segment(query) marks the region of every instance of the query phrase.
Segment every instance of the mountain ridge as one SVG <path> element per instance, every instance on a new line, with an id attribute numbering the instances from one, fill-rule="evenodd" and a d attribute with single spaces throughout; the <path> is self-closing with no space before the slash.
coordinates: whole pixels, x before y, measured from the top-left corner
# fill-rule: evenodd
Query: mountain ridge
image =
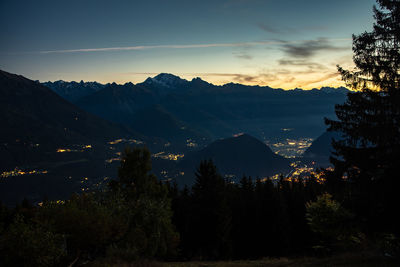
<path id="1" fill-rule="evenodd" d="M 56 84 L 79 84 L 83 83 L 87 87 L 91 84 L 104 87 L 110 84 L 124 85 L 130 83 L 137 85 L 147 85 L 156 83 L 156 84 L 165 86 L 170 87 L 177 85 L 188 84 L 194 82 L 201 82 L 217 87 L 242 86 L 256 88 L 260 88 L 276 90 L 289 91 L 305 91 L 320 90 L 327 93 L 336 92 L 348 93 L 350 90 L 342 86 L 336 87 L 323 86 L 319 88 L 305 89 L 299 88 L 287 89 L 277 88 L 273 88 L 267 85 L 263 86 L 257 85 L 248 85 L 239 83 L 231 82 L 224 84 L 220 85 L 216 85 L 212 83 L 206 81 L 199 77 L 196 77 L 189 81 L 178 76 L 170 73 L 161 73 L 153 77 L 148 77 L 142 82 L 135 83 L 129 82 L 119 84 L 112 82 L 105 84 L 100 83 L 95 81 L 90 81 L 84 82 L 82 79 L 80 82 L 74 81 L 70 81 L 70 82 L 62 80 L 42 82 L 42 84 L 47 85 Z"/>
<path id="2" fill-rule="evenodd" d="M 180 161 L 179 165 L 185 172 L 191 174 L 183 178 L 187 184 L 193 182 L 190 178 L 196 169 L 201 160 L 207 160 L 211 159 L 223 175 L 234 176 L 237 182 L 243 175 L 255 177 L 268 177 L 280 173 L 286 173 L 290 168 L 290 160 L 274 153 L 266 144 L 254 137 L 248 134 L 239 134 L 235 136 L 217 140 L 208 145 L 204 148 L 198 151 L 192 153 Z"/>

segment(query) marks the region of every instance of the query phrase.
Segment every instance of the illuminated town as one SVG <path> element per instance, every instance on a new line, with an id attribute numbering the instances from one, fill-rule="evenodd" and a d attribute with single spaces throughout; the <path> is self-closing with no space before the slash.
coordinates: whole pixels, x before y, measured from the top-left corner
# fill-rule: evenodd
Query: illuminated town
<path id="1" fill-rule="evenodd" d="M 176 154 L 163 152 L 159 152 L 157 153 L 152 155 L 153 158 L 160 158 L 165 160 L 169 160 L 176 161 L 184 157 L 184 154 Z"/>
<path id="2" fill-rule="evenodd" d="M 307 148 L 311 146 L 313 139 L 311 138 L 300 138 L 298 139 L 287 139 L 283 141 L 279 142 L 276 142 L 266 141 L 266 144 L 270 147 L 272 151 L 279 155 L 283 156 L 287 158 L 295 158 L 300 156 L 304 153 Z"/>
<path id="3" fill-rule="evenodd" d="M 75 149 L 67 148 L 58 148 L 56 152 L 58 153 L 73 152 L 85 152 L 87 150 L 92 149 L 92 145 L 74 145 Z"/>
<path id="4" fill-rule="evenodd" d="M 5 171 L 0 174 L 0 177 L 3 178 L 13 177 L 17 176 L 32 175 L 46 174 L 49 172 L 46 170 L 22 170 L 17 167 L 13 170 L 9 171 Z"/>

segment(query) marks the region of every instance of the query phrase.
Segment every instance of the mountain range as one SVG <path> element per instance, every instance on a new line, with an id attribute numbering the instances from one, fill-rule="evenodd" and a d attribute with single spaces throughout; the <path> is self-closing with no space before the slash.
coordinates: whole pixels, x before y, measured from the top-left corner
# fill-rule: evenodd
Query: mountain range
<path id="1" fill-rule="evenodd" d="M 154 135 L 153 137 L 164 138 L 166 142 L 181 143 L 190 138 L 209 141 L 233 135 L 239 132 L 246 132 L 262 140 L 282 137 L 282 129 L 291 128 L 291 132 L 286 134 L 287 139 L 300 136 L 315 138 L 325 131 L 324 117 L 334 118 L 334 105 L 344 102 L 348 90 L 344 88 L 335 88 L 325 87 L 320 89 L 306 90 L 297 89 L 291 90 L 274 89 L 269 87 L 251 86 L 231 83 L 219 86 L 208 83 L 199 78 L 188 81 L 173 75 L 163 73 L 137 84 L 127 83 L 123 85 L 108 84 L 98 91 L 96 85 L 91 94 L 76 99 L 72 102 L 87 111 L 97 115 L 107 120 L 128 126 L 145 135 Z M 162 126 L 165 120 L 174 121 L 179 126 L 174 136 Z M 155 131 L 144 131 L 143 121 L 159 126 Z M 46 84 L 56 91 L 51 84 Z M 163 132 L 169 133 L 164 137 Z"/>
<path id="2" fill-rule="evenodd" d="M 43 83 L 43 85 L 50 88 L 59 95 L 69 101 L 74 102 L 83 97 L 91 94 L 104 88 L 105 85 L 95 82 L 86 82 L 80 81 L 79 83 L 74 81 L 70 82 L 66 82 L 61 80 L 53 82 L 48 81 Z"/>
<path id="3" fill-rule="evenodd" d="M 94 82 L 48 82 L 43 84 L 0 70 L 0 121 L 2 128 L 0 135 L 0 190 L 1 200 L 11 205 L 26 197 L 34 201 L 47 197 L 57 199 L 68 197 L 71 193 L 99 186 L 108 179 L 116 176 L 120 153 L 126 145 L 147 145 L 153 154 L 153 169 L 158 176 L 166 179 L 175 178 L 180 185 L 193 183 L 195 170 L 201 160 L 213 159 L 222 174 L 236 179 L 244 175 L 255 177 L 264 177 L 289 171 L 290 160 L 275 153 L 265 143 L 290 138 L 310 137 L 314 138 L 324 131 L 323 116 L 333 117 L 333 105 L 344 101 L 347 88 L 325 88 L 306 91 L 298 89 L 288 91 L 266 87 L 240 85 L 231 83 L 221 86 L 210 84 L 198 78 L 188 81 L 170 74 L 161 74 L 137 84 L 128 83 L 121 85 L 113 83 L 104 85 Z M 304 154 L 304 161 L 319 160 L 326 162 L 331 149 L 329 134 L 323 134 Z M 248 133 L 236 135 L 241 132 Z"/>

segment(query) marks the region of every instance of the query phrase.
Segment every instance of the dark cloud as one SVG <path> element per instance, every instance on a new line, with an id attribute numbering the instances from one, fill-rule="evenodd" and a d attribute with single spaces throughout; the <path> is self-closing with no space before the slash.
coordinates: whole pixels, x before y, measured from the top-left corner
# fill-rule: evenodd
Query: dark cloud
<path id="1" fill-rule="evenodd" d="M 257 26 L 264 31 L 268 33 L 277 34 L 292 34 L 307 31 L 324 31 L 328 30 L 328 28 L 323 26 L 308 26 L 301 28 L 294 28 L 285 26 L 281 26 L 277 27 L 273 26 L 269 23 L 258 23 Z"/>
<path id="2" fill-rule="evenodd" d="M 332 45 L 328 39 L 324 38 L 320 38 L 316 40 L 309 40 L 299 43 L 292 43 L 281 41 L 283 43 L 281 47 L 287 56 L 298 58 L 309 58 L 313 56 L 317 53 L 323 51 L 340 51 L 347 50 L 347 47 L 340 47 Z"/>
<path id="3" fill-rule="evenodd" d="M 229 79 L 237 83 L 244 83 L 242 84 L 251 83 L 263 83 L 277 80 L 277 75 L 273 73 L 262 73 L 253 75 L 234 73 L 198 73 L 198 75 L 203 76 L 208 76 L 225 77 L 229 77 Z"/>
<path id="4" fill-rule="evenodd" d="M 328 68 L 327 67 L 321 64 L 314 62 L 309 61 L 304 59 L 280 59 L 279 61 L 278 59 L 278 64 L 282 66 L 293 66 L 306 67 L 310 69 L 316 69 L 320 70 Z"/>
<path id="5" fill-rule="evenodd" d="M 224 77 L 228 77 L 233 81 L 237 82 L 238 83 L 242 83 L 257 82 L 259 77 L 258 75 L 251 75 L 235 73 L 204 73 L 203 76 L 211 76 Z"/>
<path id="6" fill-rule="evenodd" d="M 233 76 L 233 80 L 238 83 L 264 83 L 274 81 L 278 79 L 278 78 L 275 74 L 271 73 L 260 73 L 262 74 L 253 75 L 235 74 L 235 76 Z"/>
<path id="7" fill-rule="evenodd" d="M 249 53 L 246 52 L 248 51 L 241 51 L 237 52 L 233 52 L 233 55 L 238 58 L 241 59 L 249 60 L 253 59 L 253 55 L 252 57 Z"/>
<path id="8" fill-rule="evenodd" d="M 258 76 L 248 75 L 247 75 L 238 74 L 233 77 L 233 79 L 234 81 L 240 83 L 253 82 L 257 82 L 258 80 Z"/>
<path id="9" fill-rule="evenodd" d="M 288 27 L 283 27 L 279 28 L 279 29 L 270 25 L 269 25 L 262 23 L 258 23 L 258 27 L 264 31 L 268 33 L 277 34 L 294 33 L 296 32 L 296 30 Z"/>

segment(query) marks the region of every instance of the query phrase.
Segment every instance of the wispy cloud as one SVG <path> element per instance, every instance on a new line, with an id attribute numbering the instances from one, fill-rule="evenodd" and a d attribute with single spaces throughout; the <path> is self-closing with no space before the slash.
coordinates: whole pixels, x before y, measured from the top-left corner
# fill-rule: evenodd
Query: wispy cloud
<path id="1" fill-rule="evenodd" d="M 327 68 L 325 65 L 307 60 L 303 59 L 294 59 L 296 60 L 290 59 L 281 59 L 277 61 L 280 66 L 289 66 L 306 67 L 311 70 L 318 69 L 318 70 L 322 70 Z"/>
<path id="2" fill-rule="evenodd" d="M 328 72 L 316 73 L 314 74 L 309 72 L 293 71 L 284 69 L 280 70 L 276 70 L 262 71 L 258 73 L 254 74 L 228 73 L 186 73 L 186 75 L 193 75 L 202 77 L 206 77 L 227 78 L 231 81 L 244 84 L 263 85 L 270 85 L 286 84 L 285 88 L 294 88 L 297 84 L 302 87 L 307 88 L 311 88 L 312 86 L 320 84 L 333 78 L 336 78 L 340 76 L 340 74 L 336 72 L 326 71 Z"/>
<path id="3" fill-rule="evenodd" d="M 239 83 L 247 84 L 250 83 L 262 83 L 275 80 L 277 79 L 277 76 L 273 73 L 262 73 L 251 75 L 252 74 L 231 73 L 193 73 L 190 75 L 196 75 L 204 77 L 223 77 L 228 78 L 232 81 Z"/>
<path id="4" fill-rule="evenodd" d="M 282 27 L 278 28 L 270 25 L 268 24 L 262 23 L 258 23 L 258 27 L 264 31 L 268 33 L 276 34 L 289 33 L 295 33 L 296 31 L 295 29 L 287 27 Z"/>
<path id="5" fill-rule="evenodd" d="M 242 50 L 243 51 L 236 51 L 232 53 L 235 57 L 240 59 L 249 60 L 253 59 L 253 56 L 251 55 L 246 51 Z"/>
<path id="6" fill-rule="evenodd" d="M 281 44 L 283 42 L 275 41 L 260 41 L 256 42 L 249 42 L 227 43 L 220 43 L 198 44 L 174 45 L 152 45 L 136 46 L 118 47 L 96 48 L 69 49 L 65 50 L 50 50 L 40 51 L 39 53 L 43 54 L 60 53 L 68 53 L 91 52 L 96 52 L 119 51 L 130 51 L 139 50 L 162 49 L 185 49 L 202 48 L 225 47 L 245 47 L 262 45 Z"/>
<path id="7" fill-rule="evenodd" d="M 150 45 L 132 46 L 116 47 L 94 48 L 65 49 L 63 50 L 49 50 L 39 51 L 40 54 L 69 53 L 92 52 L 102 52 L 125 51 L 160 49 L 184 49 L 207 48 L 230 47 L 237 47 L 246 48 L 265 45 L 279 45 L 286 54 L 299 57 L 300 56 L 306 57 L 311 56 L 316 52 L 323 50 L 342 50 L 347 48 L 333 46 L 330 42 L 333 41 L 342 41 L 348 39 L 332 39 L 320 38 L 316 40 L 296 41 L 273 40 L 250 42 L 215 43 L 199 44 L 184 44 L 162 45 Z"/>
<path id="8" fill-rule="evenodd" d="M 340 74 L 336 72 L 332 72 L 334 73 L 328 73 L 320 77 L 310 80 L 308 80 L 302 81 L 302 86 L 305 87 L 309 87 L 316 84 L 320 83 L 325 82 L 333 78 L 336 78 L 340 76 Z"/>
<path id="9" fill-rule="evenodd" d="M 268 33 L 275 34 L 291 34 L 298 33 L 306 31 L 326 31 L 328 27 L 318 26 L 307 26 L 300 28 L 295 28 L 284 26 L 273 26 L 273 23 L 261 23 L 261 22 L 256 25 L 260 28 L 260 29 Z"/>

